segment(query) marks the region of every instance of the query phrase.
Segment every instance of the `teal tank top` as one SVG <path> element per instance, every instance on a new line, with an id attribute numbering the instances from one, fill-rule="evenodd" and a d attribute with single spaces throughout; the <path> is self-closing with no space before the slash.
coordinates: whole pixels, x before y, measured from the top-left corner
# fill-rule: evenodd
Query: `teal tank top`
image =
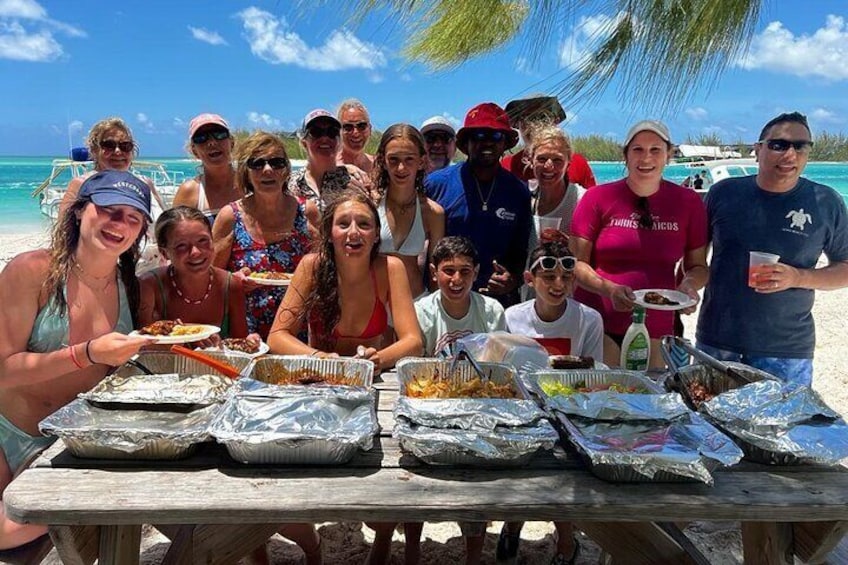
<path id="1" fill-rule="evenodd" d="M 44 353 L 58 350 L 69 345 L 69 315 L 60 316 L 54 299 L 51 295 L 46 304 L 37 314 L 27 346 L 29 352 Z M 133 329 L 132 315 L 130 311 L 125 288 L 122 280 L 118 277 L 119 303 L 119 316 L 114 331 L 128 335 Z M 63 293 L 67 300 L 67 288 L 63 285 Z"/>

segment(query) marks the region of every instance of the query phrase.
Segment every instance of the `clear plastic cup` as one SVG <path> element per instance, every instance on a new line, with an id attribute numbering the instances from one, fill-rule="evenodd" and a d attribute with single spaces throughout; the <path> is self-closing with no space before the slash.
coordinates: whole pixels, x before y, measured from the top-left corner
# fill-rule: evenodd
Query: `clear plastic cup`
<path id="1" fill-rule="evenodd" d="M 751 251 L 749 255 L 749 268 L 748 285 L 752 288 L 757 288 L 758 284 L 759 276 L 764 274 L 768 274 L 771 270 L 770 266 L 778 263 L 780 257 L 779 255 L 763 252 Z"/>
<path id="2" fill-rule="evenodd" d="M 545 229 L 550 229 L 559 230 L 561 225 L 562 219 L 561 217 L 548 217 L 536 216 L 535 218 L 538 223 L 539 231 L 540 235 Z"/>

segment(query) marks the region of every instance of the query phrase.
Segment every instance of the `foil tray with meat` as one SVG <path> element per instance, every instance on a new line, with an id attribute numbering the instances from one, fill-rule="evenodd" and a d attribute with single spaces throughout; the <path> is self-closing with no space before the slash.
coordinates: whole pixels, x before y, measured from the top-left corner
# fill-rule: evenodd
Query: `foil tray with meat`
<path id="1" fill-rule="evenodd" d="M 373 382 L 374 364 L 370 360 L 351 358 L 319 358 L 307 356 L 266 355 L 256 360 L 245 376 L 257 382 L 251 383 L 246 381 L 239 384 L 240 388 L 249 388 L 255 390 L 266 388 L 292 387 L 303 388 L 314 386 L 318 388 L 325 387 L 349 387 L 370 388 Z M 269 386 L 256 385 L 261 382 Z"/>
<path id="2" fill-rule="evenodd" d="M 431 465 L 518 466 L 526 464 L 538 450 L 552 448 L 558 438 L 557 432 L 516 380 L 514 371 L 510 366 L 496 363 L 479 363 L 485 378 L 480 378 L 466 360 L 458 363 L 455 372 L 449 375 L 451 361 L 408 357 L 398 363 L 399 399 L 395 409 L 395 426 L 393 434 L 399 441 L 402 449 Z"/>

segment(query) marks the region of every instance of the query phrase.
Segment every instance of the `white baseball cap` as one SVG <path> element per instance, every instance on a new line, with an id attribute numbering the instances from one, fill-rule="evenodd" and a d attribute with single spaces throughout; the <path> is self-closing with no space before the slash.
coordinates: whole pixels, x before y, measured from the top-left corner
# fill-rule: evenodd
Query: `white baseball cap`
<path id="1" fill-rule="evenodd" d="M 656 134 L 664 141 L 668 143 L 672 143 L 669 130 L 666 125 L 659 121 L 655 120 L 643 120 L 631 127 L 627 134 L 624 144 L 624 146 L 630 145 L 630 143 L 636 135 L 643 131 L 650 131 Z"/>
<path id="2" fill-rule="evenodd" d="M 422 135 L 430 131 L 444 131 L 449 133 L 454 136 L 456 135 L 456 131 L 450 122 L 445 118 L 441 116 L 434 116 L 424 121 L 420 129 Z"/>

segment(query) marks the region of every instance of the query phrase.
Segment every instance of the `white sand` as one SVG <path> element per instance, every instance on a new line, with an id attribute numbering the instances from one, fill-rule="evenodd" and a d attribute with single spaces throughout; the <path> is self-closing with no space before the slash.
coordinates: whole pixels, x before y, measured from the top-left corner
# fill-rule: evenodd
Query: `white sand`
<path id="1" fill-rule="evenodd" d="M 848 370 L 840 355 L 845 334 L 841 315 L 848 311 L 848 288 L 835 291 L 817 293 L 814 310 L 817 332 L 814 386 L 831 407 L 843 414 L 848 414 Z M 685 531 L 712 564 L 727 565 L 743 562 L 738 522 L 694 522 Z M 327 523 L 318 527 L 323 537 L 326 564 L 362 564 L 374 536 L 371 530 L 358 524 L 344 523 Z M 453 563 L 462 563 L 464 554 L 464 543 L 455 523 L 427 523 L 422 538 L 422 565 Z M 553 552 L 552 524 L 547 522 L 528 522 L 523 531 L 518 564 L 549 564 Z M 19 252 L 45 245 L 47 235 L 29 234 L 0 234 L 0 269 Z M 150 527 L 144 529 L 142 564 L 158 563 L 167 549 L 167 539 Z M 269 543 L 275 565 L 302 563 L 302 555 L 297 547 L 277 536 Z M 487 531 L 483 563 L 495 563 L 494 551 L 501 522 L 494 522 Z M 599 548 L 581 534 L 582 551 L 578 564 L 598 563 Z M 391 564 L 403 564 L 403 537 L 396 532 L 392 550 Z M 685 318 L 686 336 L 693 340 L 697 313 Z M 49 565 L 59 565 L 60 561 L 54 550 L 43 563 Z"/>

